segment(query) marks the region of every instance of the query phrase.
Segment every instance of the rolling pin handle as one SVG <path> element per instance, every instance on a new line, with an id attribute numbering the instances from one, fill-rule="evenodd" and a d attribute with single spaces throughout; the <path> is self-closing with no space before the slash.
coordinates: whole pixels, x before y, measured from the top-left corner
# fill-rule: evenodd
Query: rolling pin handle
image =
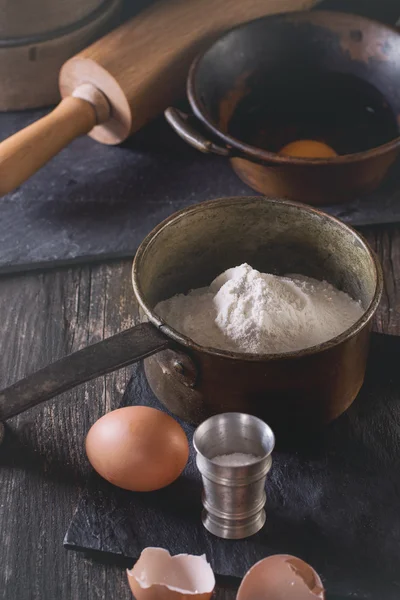
<path id="1" fill-rule="evenodd" d="M 64 98 L 52 112 L 7 139 L 0 144 L 0 197 L 13 191 L 43 166 L 72 141 L 78 137 L 87 133 L 98 124 L 107 120 L 110 115 L 110 109 L 107 99 L 99 90 L 90 84 L 83 84 L 74 91 L 73 95 Z"/>
<path id="2" fill-rule="evenodd" d="M 83 83 L 76 88 L 72 93 L 72 97 L 84 100 L 90 104 L 95 111 L 96 119 L 96 124 L 98 125 L 108 121 L 111 115 L 111 107 L 109 102 L 105 95 L 96 87 L 89 83 Z"/>
<path id="3" fill-rule="evenodd" d="M 165 118 L 179 136 L 189 144 L 198 150 L 204 153 L 212 153 L 227 157 L 231 155 L 230 149 L 225 147 L 219 146 L 206 138 L 206 137 L 196 130 L 190 123 L 190 116 L 183 112 L 170 106 L 165 112 Z"/>

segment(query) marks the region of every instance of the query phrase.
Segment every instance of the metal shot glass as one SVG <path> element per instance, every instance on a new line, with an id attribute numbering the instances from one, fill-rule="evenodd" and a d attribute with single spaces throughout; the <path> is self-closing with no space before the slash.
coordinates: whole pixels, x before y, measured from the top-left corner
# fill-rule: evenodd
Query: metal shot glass
<path id="1" fill-rule="evenodd" d="M 208 531 L 218 537 L 229 539 L 240 539 L 251 536 L 262 528 L 266 519 L 264 507 L 266 501 L 265 488 L 266 476 L 272 465 L 271 455 L 275 442 L 275 437 L 270 427 L 259 418 L 241 413 L 223 413 L 207 419 L 196 429 L 193 440 L 194 446 L 197 453 L 196 460 L 197 466 L 202 476 L 203 486 L 203 504 L 202 523 Z M 220 465 L 213 461 L 214 457 L 235 453 L 248 454 L 260 457 L 258 461 L 232 466 Z"/>

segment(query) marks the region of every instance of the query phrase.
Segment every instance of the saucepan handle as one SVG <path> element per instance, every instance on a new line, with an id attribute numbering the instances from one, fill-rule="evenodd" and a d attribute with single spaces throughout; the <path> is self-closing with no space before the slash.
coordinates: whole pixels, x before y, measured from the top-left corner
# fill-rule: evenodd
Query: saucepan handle
<path id="1" fill-rule="evenodd" d="M 52 398 L 85 382 L 133 363 L 170 347 L 173 343 L 163 333 L 150 323 L 143 323 L 69 355 L 28 376 L 0 392 L 0 421 L 10 418 L 36 405 Z"/>
<path id="2" fill-rule="evenodd" d="M 195 119 L 187 114 L 173 107 L 169 107 L 165 112 L 165 118 L 179 136 L 190 145 L 204 153 L 212 153 L 227 157 L 231 156 L 231 151 L 229 148 L 220 146 L 208 139 L 195 128 L 191 123 Z"/>

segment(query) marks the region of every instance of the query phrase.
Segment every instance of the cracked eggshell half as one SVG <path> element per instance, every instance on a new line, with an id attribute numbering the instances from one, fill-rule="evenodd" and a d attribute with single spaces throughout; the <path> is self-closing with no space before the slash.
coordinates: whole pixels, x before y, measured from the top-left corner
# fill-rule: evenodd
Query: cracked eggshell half
<path id="1" fill-rule="evenodd" d="M 302 560 L 296 557 L 288 555 L 273 555 L 256 563 L 246 574 L 239 588 L 236 600 L 325 600 L 325 592 L 320 577 L 312 567 Z"/>
<path id="2" fill-rule="evenodd" d="M 183 554 L 172 556 L 166 549 L 149 547 L 143 550 L 139 559 L 131 570 L 127 570 L 128 580 L 132 593 L 137 600 L 210 600 L 215 586 L 215 579 L 214 574 L 205 556 L 198 556 Z"/>

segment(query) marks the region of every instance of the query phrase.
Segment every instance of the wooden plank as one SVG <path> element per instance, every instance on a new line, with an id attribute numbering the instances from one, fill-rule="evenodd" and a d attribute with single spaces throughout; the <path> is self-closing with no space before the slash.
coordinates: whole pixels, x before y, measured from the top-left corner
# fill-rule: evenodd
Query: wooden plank
<path id="1" fill-rule="evenodd" d="M 384 290 L 381 304 L 375 319 L 375 329 L 378 331 L 395 335 L 400 335 L 400 227 L 397 225 L 390 225 L 383 228 L 368 228 L 363 231 L 364 235 L 378 255 L 381 261 L 384 275 Z"/>
<path id="2" fill-rule="evenodd" d="M 88 468 L 83 449 L 85 435 L 90 425 L 102 414 L 118 404 L 130 373 L 129 368 L 87 384 L 43 406 L 21 415 L 11 422 L 5 443 L 0 450 L 0 530 L 3 534 L 0 549 L 0 600 L 59 600 L 75 598 L 94 600 L 117 598 L 123 600 L 131 598 L 121 568 L 88 560 L 81 555 L 63 550 L 62 541 L 81 489 L 85 484 Z M 134 324 L 137 312 L 130 281 L 130 260 L 110 264 L 80 267 L 2 278 L 0 282 L 0 340 L 2 351 L 0 355 L 0 386 L 5 387 L 21 377 L 70 352 Z M 375 330 L 400 335 L 400 227 L 392 226 L 385 229 L 368 229 L 364 233 L 382 259 L 386 279 L 384 299 L 375 322 Z M 219 588 L 217 600 L 234 600 L 234 590 Z"/>
<path id="3" fill-rule="evenodd" d="M 130 598 L 123 575 L 114 567 L 105 567 L 83 560 L 81 556 L 65 552 L 62 546 L 64 534 L 88 470 L 83 448 L 85 435 L 90 425 L 102 414 L 118 403 L 129 376 L 129 369 L 124 369 L 105 378 L 98 379 L 44 406 L 23 414 L 11 422 L 11 433 L 1 450 L 0 528 L 2 535 L 0 557 L 0 599 L 104 598 L 109 597 Z M 5 385 L 59 357 L 134 324 L 137 313 L 130 282 L 130 260 L 117 265 L 88 267 L 2 280 L 0 288 L 0 312 L 3 324 L 1 336 L 3 351 L 0 357 L 1 386 Z"/>

